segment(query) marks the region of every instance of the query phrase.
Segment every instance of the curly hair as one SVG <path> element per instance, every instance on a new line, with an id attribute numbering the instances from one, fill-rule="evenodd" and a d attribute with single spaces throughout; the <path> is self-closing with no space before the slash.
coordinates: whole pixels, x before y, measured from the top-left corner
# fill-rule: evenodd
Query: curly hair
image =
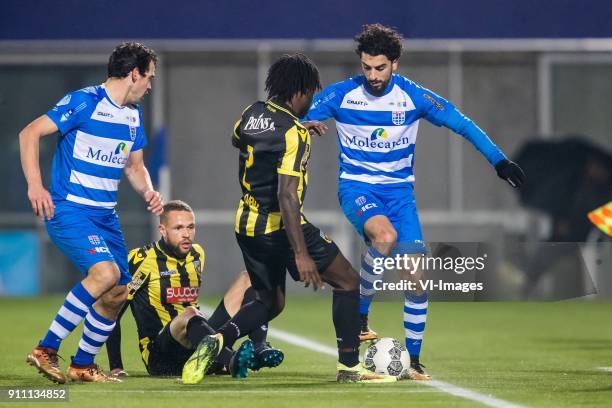
<path id="1" fill-rule="evenodd" d="M 268 98 L 277 97 L 283 101 L 288 101 L 295 95 L 299 93 L 305 94 L 311 91 L 316 91 L 321 89 L 321 85 L 318 70 L 315 64 L 306 56 L 300 53 L 283 55 L 269 68 L 265 84 L 265 90 L 268 90 Z"/>
<path id="2" fill-rule="evenodd" d="M 121 44 L 116 47 L 110 56 L 107 68 L 109 78 L 125 78 L 134 68 L 138 68 L 139 74 L 144 75 L 149 67 L 150 62 L 157 63 L 157 55 L 153 50 L 139 43 L 131 42 L 127 42 Z"/>
<path id="3" fill-rule="evenodd" d="M 391 61 L 395 61 L 400 57 L 402 50 L 402 42 L 403 38 L 401 34 L 391 28 L 378 23 L 373 24 L 365 24 L 361 33 L 354 38 L 357 43 L 356 54 L 361 56 L 362 51 L 372 56 L 385 55 Z"/>

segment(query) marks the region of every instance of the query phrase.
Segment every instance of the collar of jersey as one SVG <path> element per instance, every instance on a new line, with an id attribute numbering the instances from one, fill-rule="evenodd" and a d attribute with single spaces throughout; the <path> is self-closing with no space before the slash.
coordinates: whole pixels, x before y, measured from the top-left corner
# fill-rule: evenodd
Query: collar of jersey
<path id="1" fill-rule="evenodd" d="M 158 248 L 168 256 L 182 262 L 186 260 L 188 253 L 185 257 L 181 258 L 177 257 L 177 256 L 165 242 L 162 237 L 157 243 Z"/>
<path id="2" fill-rule="evenodd" d="M 124 106 L 120 106 L 116 104 L 108 94 L 105 88 L 104 84 L 101 84 L 101 88 L 104 96 L 113 106 L 119 109 L 123 109 L 126 107 Z"/>
<path id="3" fill-rule="evenodd" d="M 268 104 L 269 104 L 278 109 L 285 112 L 295 119 L 298 120 L 297 116 L 293 113 L 287 108 L 285 108 L 276 103 L 271 100 L 269 100 L 265 102 Z"/>

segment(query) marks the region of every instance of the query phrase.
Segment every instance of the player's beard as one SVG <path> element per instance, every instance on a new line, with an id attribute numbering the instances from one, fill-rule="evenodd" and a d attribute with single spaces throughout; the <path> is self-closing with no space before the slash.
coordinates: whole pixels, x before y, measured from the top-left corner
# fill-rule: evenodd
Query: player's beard
<path id="1" fill-rule="evenodd" d="M 371 82 L 367 80 L 366 81 L 366 88 L 369 93 L 373 95 L 378 96 L 382 95 L 390 83 L 391 77 L 390 77 L 385 81 L 380 81 L 376 82 L 377 88 L 373 88 Z"/>
<path id="2" fill-rule="evenodd" d="M 191 242 L 189 242 L 189 249 L 185 251 L 182 247 L 183 242 L 179 242 L 175 244 L 173 243 L 166 242 L 167 245 L 174 254 L 176 257 L 181 259 L 186 257 L 189 253 L 190 252 L 192 247 Z"/>

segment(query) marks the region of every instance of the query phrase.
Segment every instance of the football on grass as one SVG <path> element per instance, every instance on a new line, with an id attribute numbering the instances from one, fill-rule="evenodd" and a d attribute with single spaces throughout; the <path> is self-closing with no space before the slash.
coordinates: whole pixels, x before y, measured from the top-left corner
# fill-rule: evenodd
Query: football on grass
<path id="1" fill-rule="evenodd" d="M 395 339 L 386 337 L 388 338 L 382 338 L 372 344 L 365 350 L 364 357 L 364 365 L 367 369 L 376 373 L 394 376 L 399 376 L 410 368 L 410 358 L 405 346 Z"/>

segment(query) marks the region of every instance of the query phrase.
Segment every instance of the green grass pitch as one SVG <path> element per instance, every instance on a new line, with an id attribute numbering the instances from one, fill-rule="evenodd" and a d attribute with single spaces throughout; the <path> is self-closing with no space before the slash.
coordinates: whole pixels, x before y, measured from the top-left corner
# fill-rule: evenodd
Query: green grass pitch
<path id="1" fill-rule="evenodd" d="M 612 343 L 611 304 L 577 301 L 556 303 L 459 303 L 431 302 L 422 356 L 422 361 L 435 379 L 519 405 L 534 407 L 606 406 L 612 405 L 612 374 L 596 368 L 612 365 Z M 410 381 L 384 385 L 340 385 L 335 383 L 335 358 L 270 339 L 273 344 L 285 350 L 286 360 L 279 368 L 252 373 L 246 380 L 236 380 L 226 377 L 208 377 L 198 386 L 183 386 L 174 378 L 152 378 L 147 376 L 139 357 L 134 322 L 127 313 L 123 323 L 123 345 L 124 363 L 131 376 L 120 384 L 69 384 L 70 400 L 68 404 L 51 404 L 90 407 L 153 407 L 157 406 L 188 407 L 200 406 L 265 407 L 290 406 L 295 407 L 440 406 L 480 406 L 476 401 L 450 395 L 438 389 Z M 41 387 L 54 386 L 25 363 L 25 356 L 44 333 L 61 302 L 61 296 L 32 299 L 0 298 L 0 386 Z M 290 296 L 285 311 L 271 326 L 332 346 L 335 342 L 330 316 L 331 301 L 329 296 Z M 372 307 L 371 324 L 381 335 L 403 339 L 402 305 L 398 303 L 375 303 Z M 59 353 L 67 360 L 75 352 L 80 332 L 79 328 L 64 343 Z M 97 362 L 107 369 L 108 365 L 104 349 Z M 7 406 L 24 406 L 28 404 L 1 404 Z M 62 367 L 67 368 L 67 361 L 60 361 Z M 211 298 L 211 306 L 218 300 Z"/>

